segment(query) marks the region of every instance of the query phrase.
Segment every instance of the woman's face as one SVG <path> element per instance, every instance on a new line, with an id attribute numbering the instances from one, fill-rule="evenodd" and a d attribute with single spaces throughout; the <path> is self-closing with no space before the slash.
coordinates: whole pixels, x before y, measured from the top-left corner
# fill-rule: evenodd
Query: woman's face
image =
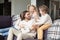
<path id="1" fill-rule="evenodd" d="M 29 12 L 33 13 L 35 9 L 33 8 L 35 7 L 31 6 L 29 8 Z"/>
<path id="2" fill-rule="evenodd" d="M 28 11 L 25 15 L 25 18 L 30 19 L 31 19 L 31 16 L 29 12 Z"/>

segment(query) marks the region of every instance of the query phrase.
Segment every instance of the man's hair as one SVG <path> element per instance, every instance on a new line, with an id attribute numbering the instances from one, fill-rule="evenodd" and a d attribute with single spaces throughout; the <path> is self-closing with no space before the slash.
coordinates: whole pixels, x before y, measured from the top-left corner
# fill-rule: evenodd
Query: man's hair
<path id="1" fill-rule="evenodd" d="M 38 7 L 40 8 L 38 9 L 42 9 L 40 10 L 47 12 L 49 11 L 47 6 L 46 5 L 42 5 Z"/>
<path id="2" fill-rule="evenodd" d="M 30 12 L 26 10 L 24 11 L 20 14 L 21 20 L 24 20 L 25 18 L 25 14 L 28 12 Z"/>

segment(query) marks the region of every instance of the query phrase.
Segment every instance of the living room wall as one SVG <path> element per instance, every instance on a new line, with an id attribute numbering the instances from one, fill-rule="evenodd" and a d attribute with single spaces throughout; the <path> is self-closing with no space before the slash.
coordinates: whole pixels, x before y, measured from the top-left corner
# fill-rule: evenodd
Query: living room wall
<path id="1" fill-rule="evenodd" d="M 11 0 L 12 5 L 11 8 L 11 15 L 16 15 L 21 13 L 22 11 L 27 9 L 27 5 L 31 3 L 31 0 Z"/>

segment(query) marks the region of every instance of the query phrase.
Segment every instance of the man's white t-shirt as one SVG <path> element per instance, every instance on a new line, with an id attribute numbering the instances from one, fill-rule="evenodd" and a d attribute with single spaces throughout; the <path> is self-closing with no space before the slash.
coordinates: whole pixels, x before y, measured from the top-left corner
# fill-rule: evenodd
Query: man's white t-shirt
<path id="1" fill-rule="evenodd" d="M 19 30 L 20 29 L 19 24 L 21 21 L 19 18 L 16 22 L 15 20 L 14 27 L 15 29 Z"/>
<path id="2" fill-rule="evenodd" d="M 21 32 L 23 33 L 27 33 L 30 32 L 30 29 L 34 23 L 34 20 L 32 19 L 28 21 L 26 21 L 24 20 L 20 22 L 20 26 L 21 25 L 23 24 L 24 28 L 21 28 Z"/>

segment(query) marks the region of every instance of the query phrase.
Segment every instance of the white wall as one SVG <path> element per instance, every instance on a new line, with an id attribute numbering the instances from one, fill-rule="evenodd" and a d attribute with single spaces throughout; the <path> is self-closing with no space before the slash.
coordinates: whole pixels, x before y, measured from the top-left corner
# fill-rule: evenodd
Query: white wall
<path id="1" fill-rule="evenodd" d="M 31 0 L 31 5 L 35 5 L 36 7 L 36 0 Z"/>
<path id="2" fill-rule="evenodd" d="M 23 11 L 27 9 L 27 5 L 31 3 L 31 0 L 11 0 L 12 4 L 11 11 L 12 14 L 10 15 L 15 15 L 19 14 Z"/>

